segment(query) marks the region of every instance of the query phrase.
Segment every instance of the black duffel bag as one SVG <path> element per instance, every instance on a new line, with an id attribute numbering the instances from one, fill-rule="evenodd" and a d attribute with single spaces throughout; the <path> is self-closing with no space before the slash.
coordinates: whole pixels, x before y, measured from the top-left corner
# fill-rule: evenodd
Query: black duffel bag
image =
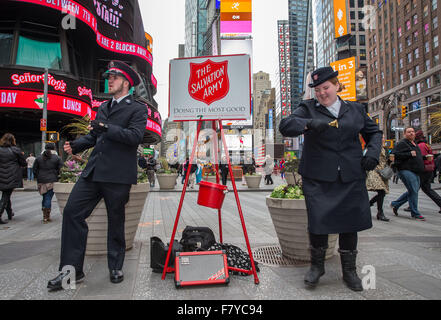
<path id="1" fill-rule="evenodd" d="M 157 237 L 150 237 L 150 266 L 153 270 L 152 271 L 156 273 L 162 273 L 166 260 L 167 255 L 169 248 L 169 244 L 165 245 L 161 239 Z M 183 249 L 180 243 L 176 240 L 174 240 L 171 254 L 169 262 L 168 267 L 174 267 L 176 254 L 178 252 L 182 252 Z"/>
<path id="2" fill-rule="evenodd" d="M 181 238 L 180 242 L 185 252 L 200 251 L 205 251 L 209 249 L 212 245 L 216 243 L 215 237 L 213 232 L 210 228 L 206 227 L 198 227 L 186 226 L 182 234 L 182 238 Z"/>

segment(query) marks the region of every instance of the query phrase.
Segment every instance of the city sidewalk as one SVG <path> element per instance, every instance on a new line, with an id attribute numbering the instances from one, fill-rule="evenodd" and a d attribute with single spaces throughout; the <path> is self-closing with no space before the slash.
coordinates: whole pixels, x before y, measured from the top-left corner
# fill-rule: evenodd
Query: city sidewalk
<path id="1" fill-rule="evenodd" d="M 419 204 L 421 212 L 426 218 L 425 222 L 412 220 L 409 214 L 400 208 L 398 217 L 394 216 L 389 206 L 390 201 L 398 197 L 405 190 L 402 184 L 391 184 L 391 191 L 385 201 L 385 213 L 392 220 L 388 223 L 375 220 L 376 209 L 372 210 L 374 228 L 359 234 L 358 272 L 361 277 L 368 275 L 362 273 L 363 267 L 375 267 L 376 288 L 357 293 L 346 288 L 342 281 L 339 254 L 326 261 L 326 273 L 315 290 L 306 290 L 302 279 L 308 269 L 308 265 L 287 266 L 259 263 L 260 271 L 258 275 L 261 284 L 254 284 L 253 278 L 233 275 L 228 286 L 214 286 L 175 288 L 172 274 L 168 274 L 165 280 L 161 280 L 161 274 L 153 273 L 150 268 L 150 237 L 157 236 L 167 243 L 170 239 L 181 192 L 161 192 L 156 188 L 149 193 L 140 222 L 133 249 L 127 252 L 124 266 L 125 280 L 119 284 L 110 284 L 106 256 L 87 256 L 85 263 L 85 281 L 73 290 L 50 292 L 46 289 L 47 281 L 57 275 L 60 249 L 61 217 L 55 197 L 53 201 L 53 223 L 42 224 L 41 197 L 31 184 L 25 183 L 24 191 L 14 191 L 12 198 L 15 218 L 7 224 L 0 226 L 0 299 L 7 300 L 37 299 L 52 300 L 90 300 L 94 299 L 117 300 L 129 299 L 134 300 L 270 300 L 351 299 L 355 300 L 390 299 L 407 299 L 412 300 L 441 299 L 441 215 L 433 202 L 420 191 Z M 253 252 L 263 248 L 277 248 L 278 240 L 264 198 L 271 193 L 272 185 L 259 191 L 243 192 L 248 189 L 238 181 L 239 196 L 244 214 L 247 230 Z M 216 210 L 197 206 L 197 187 L 186 195 L 176 237 L 178 241 L 185 226 L 208 226 L 218 235 L 218 219 Z M 233 193 L 229 192 L 226 197 L 222 212 L 224 242 L 237 245 L 247 250 Z M 273 177 L 275 185 L 281 182 L 280 177 Z"/>

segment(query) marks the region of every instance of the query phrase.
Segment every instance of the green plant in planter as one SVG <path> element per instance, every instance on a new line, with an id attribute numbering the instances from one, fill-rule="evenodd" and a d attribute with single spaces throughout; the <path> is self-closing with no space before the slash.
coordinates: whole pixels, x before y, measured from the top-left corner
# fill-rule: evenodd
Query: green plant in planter
<path id="1" fill-rule="evenodd" d="M 247 176 L 259 176 L 262 174 L 257 173 L 253 172 L 255 173 L 250 173 L 248 172 L 244 175 Z"/>
<path id="2" fill-rule="evenodd" d="M 284 184 L 284 185 L 277 186 L 273 191 L 270 196 L 272 198 L 296 199 L 305 199 L 301 186 L 289 184 L 289 185 Z"/>
<path id="3" fill-rule="evenodd" d="M 298 173 L 298 171 L 300 160 L 298 159 L 295 159 L 285 162 L 285 171 L 293 173 L 294 180 L 294 184 L 285 184 L 277 186 L 273 191 L 270 196 L 272 198 L 299 199 L 305 199 L 302 188 L 302 182 L 301 177 Z"/>
<path id="4" fill-rule="evenodd" d="M 291 159 L 293 160 L 286 161 L 285 164 L 285 172 L 288 172 L 297 173 L 298 171 L 300 160 L 298 159 Z"/>
<path id="5" fill-rule="evenodd" d="M 86 150 L 79 155 L 73 155 L 68 157 L 60 171 L 60 177 L 59 182 L 64 183 L 76 183 L 85 167 L 88 161 L 89 157 L 93 150 L 93 148 L 89 148 L 91 149 Z M 73 122 L 67 125 L 62 128 L 62 132 L 66 132 L 77 137 L 84 135 L 86 135 L 90 132 L 89 127 L 90 121 L 90 117 L 87 115 L 80 119 L 73 120 Z M 148 183 L 148 177 L 145 170 L 142 170 L 138 165 L 137 182 L 140 183 Z"/>

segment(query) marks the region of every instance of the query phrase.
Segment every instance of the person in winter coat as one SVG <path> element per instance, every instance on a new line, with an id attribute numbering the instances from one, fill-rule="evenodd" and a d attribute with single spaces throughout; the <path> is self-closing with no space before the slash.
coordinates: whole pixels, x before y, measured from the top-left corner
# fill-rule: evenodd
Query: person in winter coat
<path id="1" fill-rule="evenodd" d="M 384 215 L 383 206 L 385 197 L 389 192 L 389 184 L 388 180 L 384 180 L 377 171 L 384 169 L 388 165 L 387 152 L 383 147 L 380 154 L 379 163 L 375 169 L 367 172 L 367 176 L 366 185 L 368 191 L 373 191 L 378 193 L 369 201 L 371 207 L 377 202 L 377 220 L 385 221 L 387 222 L 390 220 Z"/>
<path id="2" fill-rule="evenodd" d="M 362 283 L 356 272 L 356 262 L 358 237 L 357 232 L 372 228 L 372 219 L 370 211 L 368 193 L 366 187 L 366 171 L 372 170 L 378 165 L 381 148 L 382 134 L 375 122 L 368 116 L 363 105 L 354 102 L 341 100 L 337 95 L 344 87 L 338 82 L 338 72 L 329 67 L 316 69 L 312 74 L 313 83 L 308 85 L 314 88 L 317 99 L 303 100 L 290 116 L 282 120 L 279 127 L 280 133 L 286 137 L 296 137 L 304 134 L 304 145 L 298 172 L 302 176 L 302 180 L 308 217 L 308 228 L 311 247 L 311 268 L 305 276 L 304 283 L 313 289 L 318 283 L 321 276 L 325 273 L 324 264 L 329 234 L 339 234 L 339 247 L 344 283 L 353 291 L 363 291 Z M 366 143 L 367 147 L 364 155 L 359 137 L 360 133 Z"/>
<path id="3" fill-rule="evenodd" d="M 419 147 L 415 142 L 415 130 L 411 127 L 404 128 L 404 139 L 398 142 L 392 152 L 395 158 L 394 165 L 397 169 L 399 178 L 401 179 L 407 190 L 406 192 L 402 194 L 399 198 L 391 202 L 391 207 L 395 215 L 398 216 L 398 208 L 408 201 L 411 211 L 411 217 L 417 220 L 424 221 L 426 220 L 420 213 L 418 209 L 418 193 L 420 186 L 420 179 L 419 174 L 424 172 L 424 161 Z"/>
<path id="4" fill-rule="evenodd" d="M 434 157 L 432 149 L 427 143 L 426 139 L 424 136 L 423 132 L 420 130 L 416 132 L 415 141 L 420 149 L 423 157 L 424 163 L 424 172 L 419 173 L 421 189 L 424 193 L 435 202 L 436 205 L 440 208 L 439 213 L 441 213 L 441 198 L 439 194 L 431 188 L 431 182 L 433 177 L 433 173 L 435 169 Z"/>
<path id="5" fill-rule="evenodd" d="M 55 150 L 55 145 L 52 143 L 47 143 L 45 147 L 45 152 L 37 158 L 34 164 L 33 169 L 33 173 L 37 180 L 38 191 L 43 198 L 42 201 L 43 223 L 47 223 L 53 221 L 50 219 L 51 207 L 51 203 L 54 193 L 53 189 L 54 183 L 58 181 L 58 177 L 61 169 L 63 165 L 63 163 L 59 156 L 52 153 L 52 150 Z"/>
<path id="6" fill-rule="evenodd" d="M 266 157 L 264 170 L 265 176 L 265 183 L 266 185 L 273 184 L 275 184 L 274 183 L 271 176 L 272 173 L 274 168 L 274 161 L 270 155 L 267 155 Z"/>
<path id="7" fill-rule="evenodd" d="M 10 133 L 5 133 L 0 140 L 0 189 L 2 192 L 2 197 L 0 201 L 0 224 L 8 223 L 1 219 L 2 214 L 6 210 L 9 220 L 12 220 L 13 214 L 11 203 L 11 195 L 15 187 L 16 188 L 23 187 L 22 174 L 22 170 L 21 168 L 27 165 L 24 154 L 16 145 L 15 137 Z"/>

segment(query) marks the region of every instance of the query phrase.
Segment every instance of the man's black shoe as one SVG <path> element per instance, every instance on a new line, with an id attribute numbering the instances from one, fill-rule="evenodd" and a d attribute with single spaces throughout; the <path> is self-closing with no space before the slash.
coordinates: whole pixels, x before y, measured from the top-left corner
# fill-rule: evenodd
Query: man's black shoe
<path id="1" fill-rule="evenodd" d="M 123 270 L 111 270 L 110 273 L 110 281 L 113 283 L 119 283 L 123 281 L 124 279 L 124 275 L 122 271 Z"/>
<path id="2" fill-rule="evenodd" d="M 392 204 L 390 205 L 392 209 L 394 214 L 396 215 L 394 216 L 398 216 L 398 208 L 394 207 Z"/>
<path id="3" fill-rule="evenodd" d="M 64 273 L 61 273 L 55 278 L 49 281 L 47 287 L 50 291 L 54 291 L 63 289 L 63 279 L 68 276 L 70 272 L 68 271 Z M 81 283 L 84 280 L 85 276 L 83 272 L 77 272 L 75 278 L 75 284 Z M 67 280 L 67 284 L 70 284 L 70 280 Z"/>

